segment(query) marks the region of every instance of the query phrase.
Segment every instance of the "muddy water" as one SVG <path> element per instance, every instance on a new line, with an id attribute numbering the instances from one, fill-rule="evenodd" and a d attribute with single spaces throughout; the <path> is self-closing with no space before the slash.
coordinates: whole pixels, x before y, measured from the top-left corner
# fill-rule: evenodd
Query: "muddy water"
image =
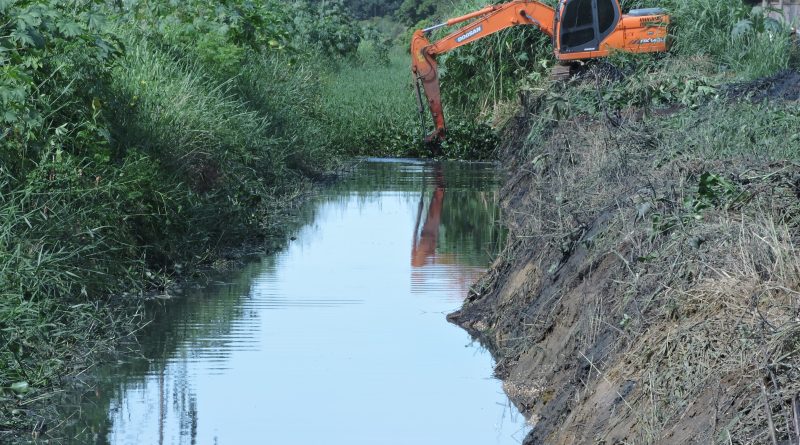
<path id="1" fill-rule="evenodd" d="M 461 329 L 445 322 L 445 314 L 459 307 L 471 283 L 487 267 L 501 240 L 496 203 L 499 179 L 492 165 L 369 160 L 362 164 L 351 178 L 324 192 L 303 214 L 304 224 L 288 247 L 208 286 L 192 290 L 171 301 L 154 305 L 155 322 L 138 335 L 144 357 L 112 365 L 97 371 L 99 380 L 80 395 L 80 409 L 73 413 L 66 435 L 78 443 L 142 444 L 519 444 L 527 433 L 524 420 L 503 394 L 500 382 L 492 377 L 493 359 Z"/>

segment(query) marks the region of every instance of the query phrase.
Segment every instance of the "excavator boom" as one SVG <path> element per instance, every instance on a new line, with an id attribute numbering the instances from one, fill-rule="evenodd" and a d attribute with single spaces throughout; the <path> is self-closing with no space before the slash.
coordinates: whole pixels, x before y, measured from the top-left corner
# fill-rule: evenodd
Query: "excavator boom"
<path id="1" fill-rule="evenodd" d="M 424 91 L 436 130 L 425 138 L 427 142 L 441 140 L 445 137 L 445 126 L 439 84 L 438 65 L 435 59 L 438 55 L 468 44 L 507 28 L 522 25 L 534 25 L 552 37 L 555 13 L 554 9 L 537 1 L 525 0 L 516 0 L 509 3 L 489 6 L 478 11 L 459 17 L 451 19 L 439 25 L 416 31 L 413 35 L 411 44 L 412 64 L 412 72 L 418 85 L 417 95 L 420 112 L 424 112 L 423 100 L 419 90 L 420 86 Z M 446 26 L 450 26 L 473 19 L 478 19 L 457 30 L 433 44 L 427 39 L 427 34 L 436 29 Z"/>
<path id="2" fill-rule="evenodd" d="M 429 142 L 441 141 L 445 138 L 446 129 L 441 100 L 436 56 L 474 42 L 504 29 L 516 26 L 535 26 L 553 39 L 555 58 L 562 63 L 608 56 L 614 50 L 638 53 L 666 51 L 668 16 L 660 8 L 638 9 L 623 15 L 617 0 L 560 0 L 556 9 L 535 0 L 513 0 L 507 3 L 488 6 L 479 10 L 415 32 L 411 42 L 412 72 L 416 83 L 419 109 L 424 121 L 425 100 L 432 116 L 435 129 L 425 140 Z M 455 25 L 472 20 L 472 21 L 432 44 L 427 37 L 433 31 L 442 27 Z"/>

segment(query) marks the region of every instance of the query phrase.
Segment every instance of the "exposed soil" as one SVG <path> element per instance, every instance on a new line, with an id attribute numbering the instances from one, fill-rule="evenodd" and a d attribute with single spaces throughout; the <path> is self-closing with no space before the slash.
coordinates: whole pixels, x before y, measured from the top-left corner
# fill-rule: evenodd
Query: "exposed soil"
<path id="1" fill-rule="evenodd" d="M 510 233 L 508 248 L 470 294 L 462 309 L 447 317 L 469 331 L 494 351 L 507 393 L 535 426 L 525 444 L 626 443 L 766 443 L 794 438 L 800 390 L 800 312 L 800 258 L 793 247 L 799 240 L 797 201 L 800 190 L 800 166 L 786 162 L 767 164 L 741 159 L 711 161 L 653 151 L 656 136 L 645 122 L 629 120 L 614 128 L 603 120 L 585 118 L 559 122 L 549 129 L 545 145 L 523 158 L 529 126 L 526 116 L 535 111 L 535 102 L 507 129 L 503 161 L 512 173 L 502 195 Z M 791 71 L 736 91 L 792 98 L 799 90 L 790 81 L 799 75 Z"/>
<path id="2" fill-rule="evenodd" d="M 787 70 L 773 76 L 749 82 L 731 85 L 726 92 L 730 97 L 739 98 L 750 98 L 754 100 L 777 99 L 782 100 L 793 101 L 800 100 L 800 72 L 793 70 Z"/>

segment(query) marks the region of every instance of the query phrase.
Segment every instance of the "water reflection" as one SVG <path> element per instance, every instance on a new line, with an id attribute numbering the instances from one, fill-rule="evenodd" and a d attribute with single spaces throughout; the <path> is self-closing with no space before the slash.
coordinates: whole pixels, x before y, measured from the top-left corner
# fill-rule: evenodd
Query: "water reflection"
<path id="1" fill-rule="evenodd" d="M 451 175 L 456 177 L 446 179 L 444 163 L 426 165 L 423 186 L 418 203 L 411 256 L 412 274 L 412 293 L 427 292 L 436 289 L 442 291 L 442 295 L 449 295 L 459 302 L 466 296 L 470 286 L 485 270 L 485 262 L 481 261 L 492 257 L 503 233 L 499 229 L 496 188 L 477 187 L 473 184 L 463 185 L 463 176 Z M 448 179 L 454 180 L 453 189 L 448 191 Z"/>
<path id="2" fill-rule="evenodd" d="M 498 179 L 491 165 L 367 161 L 349 179 L 327 191 L 300 217 L 304 222 L 295 234 L 298 240 L 276 255 L 267 256 L 213 285 L 191 290 L 183 298 L 150 307 L 155 321 L 138 336 L 142 358 L 111 365 L 97 372 L 98 383 L 64 397 L 61 408 L 71 416 L 67 426 L 50 432 L 63 442 L 113 444 L 233 444 L 256 443 L 303 444 L 327 443 L 358 444 L 518 444 L 524 436 L 524 420 L 509 404 L 492 372 L 492 358 L 459 329 L 445 322 L 443 314 L 457 308 L 476 275 L 484 270 L 501 241 L 496 204 Z"/>
<path id="3" fill-rule="evenodd" d="M 425 192 L 423 192 L 420 197 L 415 225 L 414 242 L 411 262 L 412 266 L 417 268 L 422 267 L 433 262 L 436 252 L 442 209 L 444 202 L 445 186 L 441 163 L 434 164 L 434 184 L 435 188 L 433 194 L 424 222 L 420 231 L 420 221 L 423 213 Z"/>

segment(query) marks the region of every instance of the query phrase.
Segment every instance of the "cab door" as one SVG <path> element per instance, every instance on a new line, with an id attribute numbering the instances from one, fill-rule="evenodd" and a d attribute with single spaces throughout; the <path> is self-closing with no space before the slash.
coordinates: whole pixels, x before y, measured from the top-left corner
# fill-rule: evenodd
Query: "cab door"
<path id="1" fill-rule="evenodd" d="M 601 42 L 614 30 L 621 14 L 617 0 L 564 0 L 560 7 L 559 40 L 559 52 L 564 53 L 589 52 L 598 50 Z"/>

